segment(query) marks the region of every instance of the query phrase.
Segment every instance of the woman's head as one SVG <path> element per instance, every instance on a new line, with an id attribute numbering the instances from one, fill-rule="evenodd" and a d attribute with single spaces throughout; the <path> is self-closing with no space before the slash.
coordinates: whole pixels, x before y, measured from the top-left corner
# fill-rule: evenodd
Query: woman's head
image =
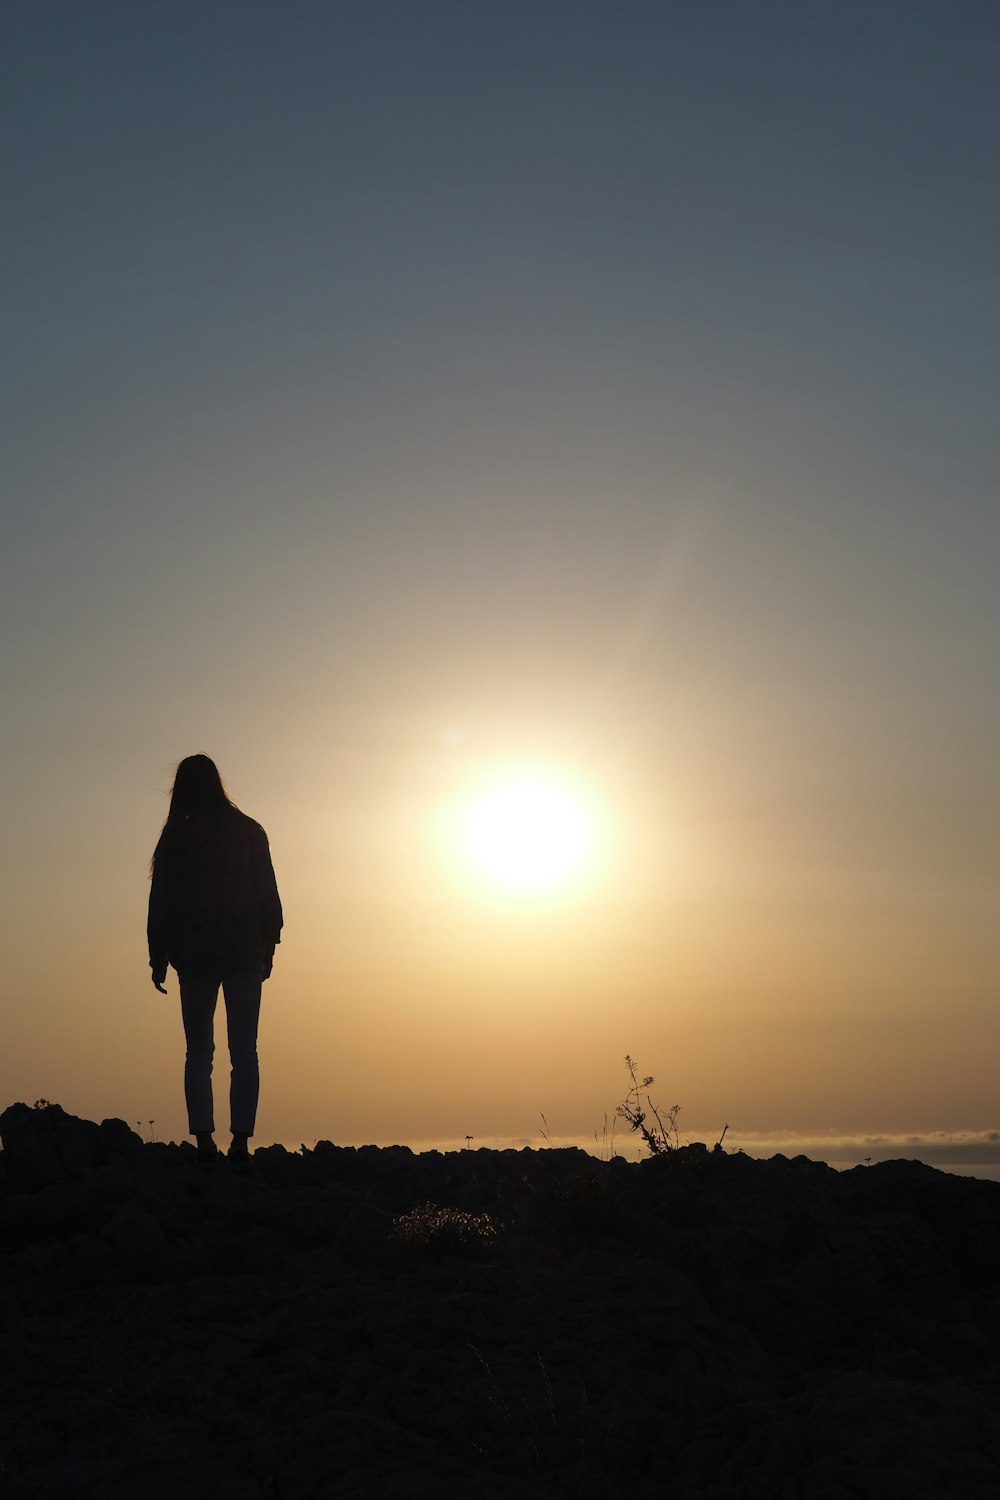
<path id="1" fill-rule="evenodd" d="M 183 758 L 177 766 L 171 797 L 168 821 L 172 822 L 231 809 L 234 805 L 228 796 L 216 765 L 206 754 L 197 754 Z"/>
<path id="2" fill-rule="evenodd" d="M 160 855 L 174 848 L 185 824 L 190 819 L 211 818 L 228 813 L 239 815 L 239 810 L 229 797 L 215 763 L 205 754 L 196 754 L 182 759 L 177 767 L 167 816 L 150 864 L 151 874 Z"/>

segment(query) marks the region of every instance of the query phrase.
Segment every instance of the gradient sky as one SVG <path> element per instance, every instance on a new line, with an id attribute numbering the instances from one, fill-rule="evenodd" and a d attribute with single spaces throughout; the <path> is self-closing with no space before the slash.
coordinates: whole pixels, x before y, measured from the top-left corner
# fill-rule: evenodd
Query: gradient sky
<path id="1" fill-rule="evenodd" d="M 626 1050 L 681 1110 L 682 1133 L 743 1143 L 919 1136 L 926 1153 L 999 1160 L 1000 639 L 997 368 L 1000 351 L 1000 13 L 994 3 L 501 0 L 310 3 L 7 0 L 2 12 L 4 379 L 2 626 L 3 831 L 0 1104 L 43 1096 L 92 1118 L 154 1119 L 161 1138 L 184 1135 L 176 976 L 165 999 L 149 983 L 144 944 L 146 869 L 178 758 L 198 750 L 215 757 L 236 800 L 267 827 L 286 911 L 286 933 L 264 1001 L 259 1141 L 516 1142 L 591 1137 L 624 1092 Z M 546 900 L 498 899 L 463 866 L 441 831 L 480 780 L 509 764 L 537 766 L 580 787 L 600 818 L 600 854 L 586 880 Z"/>

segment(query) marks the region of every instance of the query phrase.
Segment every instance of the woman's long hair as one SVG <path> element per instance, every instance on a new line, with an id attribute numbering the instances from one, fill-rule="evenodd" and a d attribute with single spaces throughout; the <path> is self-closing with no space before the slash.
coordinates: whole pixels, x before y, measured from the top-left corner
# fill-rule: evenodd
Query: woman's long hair
<path id="1" fill-rule="evenodd" d="M 167 817 L 152 857 L 150 868 L 152 874 L 159 856 L 168 849 L 187 822 L 192 819 L 212 819 L 240 812 L 227 793 L 220 774 L 214 762 L 206 755 L 200 753 L 182 759 L 176 769 Z"/>

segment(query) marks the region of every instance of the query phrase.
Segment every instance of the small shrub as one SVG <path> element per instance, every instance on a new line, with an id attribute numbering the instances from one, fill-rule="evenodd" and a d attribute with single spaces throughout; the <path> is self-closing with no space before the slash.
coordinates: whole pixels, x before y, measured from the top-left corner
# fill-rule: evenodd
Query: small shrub
<path id="1" fill-rule="evenodd" d="M 656 1081 L 652 1075 L 644 1076 L 640 1081 L 632 1057 L 626 1054 L 624 1061 L 631 1083 L 625 1099 L 616 1109 L 616 1116 L 625 1120 L 633 1132 L 641 1135 L 651 1155 L 658 1156 L 669 1154 L 680 1146 L 677 1123 L 680 1107 L 677 1103 L 672 1106 L 664 1118 L 646 1091 Z M 644 1097 L 648 1111 L 641 1106 Z"/>
<path id="2" fill-rule="evenodd" d="M 482 1254 L 493 1248 L 497 1238 L 496 1226 L 488 1213 L 475 1214 L 462 1210 L 427 1202 L 394 1220 L 390 1236 L 393 1242 L 402 1247 L 437 1254 Z"/>

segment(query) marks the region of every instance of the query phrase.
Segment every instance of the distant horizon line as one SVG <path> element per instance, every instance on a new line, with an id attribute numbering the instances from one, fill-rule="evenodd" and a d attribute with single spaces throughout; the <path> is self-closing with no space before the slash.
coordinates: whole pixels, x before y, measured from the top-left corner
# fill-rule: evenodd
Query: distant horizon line
<path id="1" fill-rule="evenodd" d="M 942 1163 L 1000 1167 L 1000 1131 L 914 1131 L 873 1134 L 821 1134 L 808 1131 L 757 1131 L 740 1136 L 729 1130 L 722 1145 L 731 1156 L 741 1152 L 749 1157 L 809 1157 L 813 1160 L 861 1167 L 868 1161 L 889 1161 L 905 1158 L 927 1162 L 929 1167 Z M 442 1151 L 548 1151 L 552 1149 L 576 1148 L 596 1158 L 609 1157 L 612 1137 L 608 1131 L 606 1147 L 599 1136 L 567 1136 L 469 1136 L 459 1140 L 428 1137 L 401 1142 L 397 1140 L 334 1142 L 336 1146 L 379 1146 L 407 1146 L 411 1152 Z M 615 1132 L 615 1155 L 629 1161 L 644 1160 L 649 1154 L 642 1142 L 627 1129 Z M 681 1147 L 701 1143 L 711 1150 L 719 1138 L 718 1133 L 693 1133 L 681 1137 Z"/>
<path id="2" fill-rule="evenodd" d="M 935 1168 L 1000 1179 L 1000 1129 L 928 1132 L 830 1133 L 784 1130 L 739 1133 L 727 1127 L 722 1145 L 728 1154 L 742 1153 L 757 1159 L 803 1156 L 841 1169 L 899 1159 L 917 1160 Z M 648 1153 L 642 1140 L 625 1126 L 613 1132 L 565 1135 L 550 1131 L 526 1135 L 419 1136 L 408 1139 L 334 1139 L 321 1133 L 306 1141 L 288 1136 L 269 1138 L 263 1131 L 254 1136 L 254 1149 L 276 1144 L 291 1152 L 315 1148 L 318 1142 L 329 1139 L 336 1147 L 389 1149 L 397 1145 L 417 1154 L 436 1152 L 578 1149 L 600 1161 L 615 1155 L 633 1163 L 647 1158 Z M 182 1144 L 188 1137 L 159 1136 L 153 1122 L 124 1122 L 146 1143 Z M 680 1146 L 702 1143 L 711 1150 L 722 1133 L 715 1129 L 703 1133 L 695 1129 L 680 1135 Z"/>
<path id="3" fill-rule="evenodd" d="M 841 1169 L 893 1160 L 917 1160 L 935 1168 L 975 1175 L 974 1169 L 987 1169 L 979 1174 L 1000 1180 L 1000 1130 L 975 1132 L 909 1132 L 854 1135 L 779 1131 L 738 1135 L 729 1130 L 722 1145 L 729 1154 L 742 1153 L 757 1159 L 804 1156 Z M 596 1135 L 494 1136 L 455 1138 L 429 1137 L 404 1140 L 337 1140 L 332 1144 L 357 1149 L 370 1145 L 383 1150 L 402 1145 L 415 1154 L 437 1151 L 443 1154 L 467 1150 L 515 1150 L 580 1149 L 596 1159 L 608 1159 L 612 1153 L 610 1131 L 605 1145 Z M 615 1133 L 613 1154 L 631 1162 L 647 1159 L 648 1153 L 641 1140 L 626 1129 Z M 710 1150 L 718 1139 L 718 1133 L 692 1134 L 681 1137 L 681 1146 L 703 1142 Z M 287 1150 L 313 1149 L 319 1141 L 330 1138 L 319 1135 L 310 1143 L 281 1141 Z"/>

